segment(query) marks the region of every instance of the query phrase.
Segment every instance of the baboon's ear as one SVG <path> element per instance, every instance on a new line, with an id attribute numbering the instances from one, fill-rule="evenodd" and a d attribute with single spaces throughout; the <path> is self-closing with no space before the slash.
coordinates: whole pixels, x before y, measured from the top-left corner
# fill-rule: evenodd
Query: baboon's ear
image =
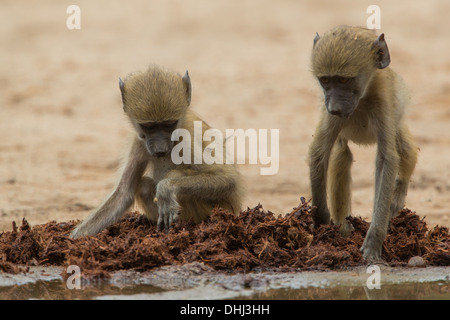
<path id="1" fill-rule="evenodd" d="M 375 49 L 376 55 L 375 60 L 376 58 L 376 65 L 379 69 L 383 69 L 390 65 L 390 56 L 389 51 L 387 45 L 385 41 L 384 33 L 383 33 L 374 41 L 373 45 Z"/>
<path id="2" fill-rule="evenodd" d="M 319 34 L 316 32 L 316 34 L 314 38 L 313 47 L 314 47 L 317 42 L 320 38 Z"/>
<path id="3" fill-rule="evenodd" d="M 191 94 L 192 88 L 190 79 L 187 69 L 186 72 L 184 76 L 182 78 L 184 85 L 185 83 L 186 91 L 186 96 L 188 104 L 189 105 L 190 105 L 191 99 Z"/>
<path id="4" fill-rule="evenodd" d="M 124 112 L 125 110 L 125 101 L 124 92 L 125 92 L 124 88 L 125 84 L 121 78 L 119 78 L 119 86 L 121 93 L 122 100 L 123 106 Z"/>

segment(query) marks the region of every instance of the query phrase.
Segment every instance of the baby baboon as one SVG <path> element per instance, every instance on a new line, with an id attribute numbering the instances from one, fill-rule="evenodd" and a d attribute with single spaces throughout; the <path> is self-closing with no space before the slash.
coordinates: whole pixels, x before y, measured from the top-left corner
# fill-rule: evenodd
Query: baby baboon
<path id="1" fill-rule="evenodd" d="M 188 108 L 191 100 L 191 82 L 187 71 L 184 76 L 153 66 L 146 71 L 132 74 L 123 81 L 118 80 L 122 96 L 123 108 L 136 132 L 119 182 L 111 195 L 72 232 L 72 237 L 76 238 L 85 235 L 94 235 L 118 220 L 135 201 L 144 211 L 149 220 L 157 223 L 158 229 L 168 229 L 172 223 L 180 219 L 186 220 L 191 219 L 198 222 L 208 217 L 215 205 L 238 213 L 240 209 L 241 186 L 239 174 L 233 165 L 223 164 L 191 164 L 174 164 L 171 157 L 172 148 L 179 142 L 172 141 L 172 133 L 177 129 L 187 129 L 193 137 L 194 121 L 202 120 Z M 202 122 L 204 132 L 209 128 L 207 124 Z M 202 141 L 201 153 L 208 143 Z M 192 147 L 195 139 L 191 139 Z"/>
<path id="2" fill-rule="evenodd" d="M 381 259 L 381 251 L 391 217 L 395 216 L 404 205 L 408 184 L 417 160 L 417 148 L 403 119 L 404 107 L 407 97 L 404 85 L 400 77 L 388 67 L 390 63 L 389 51 L 383 34 L 377 37 L 372 30 L 356 27 L 338 26 L 321 37 L 316 33 L 312 53 L 312 71 L 323 89 L 325 105 L 310 148 L 309 159 L 312 196 L 312 204 L 317 207 L 314 219 L 315 225 L 330 223 L 330 210 L 333 223 L 341 225 L 342 234 L 347 234 L 352 230 L 345 218 L 351 214 L 351 175 L 350 170 L 353 158 L 347 142 L 351 140 L 358 144 L 377 144 L 375 183 L 375 196 L 372 221 L 361 250 L 366 259 L 373 261 Z M 330 203 L 329 210 L 327 204 L 327 186 Z"/>

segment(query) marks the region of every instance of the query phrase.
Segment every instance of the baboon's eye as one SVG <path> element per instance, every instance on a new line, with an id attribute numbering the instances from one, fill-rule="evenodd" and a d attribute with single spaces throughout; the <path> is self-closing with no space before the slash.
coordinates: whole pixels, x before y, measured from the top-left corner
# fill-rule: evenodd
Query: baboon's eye
<path id="1" fill-rule="evenodd" d="M 339 77 L 338 81 L 343 84 L 348 83 L 350 79 L 351 78 Z"/>
<path id="2" fill-rule="evenodd" d="M 143 123 L 139 124 L 142 128 L 149 129 L 151 129 L 155 127 L 155 123 L 150 122 L 148 123 Z"/>
<path id="3" fill-rule="evenodd" d="M 331 80 L 327 77 L 320 77 L 319 79 L 320 83 L 324 84 L 328 84 L 330 81 Z"/>
<path id="4" fill-rule="evenodd" d="M 165 121 L 162 123 L 163 127 L 170 130 L 170 129 L 174 130 L 178 122 L 177 120 L 172 120 L 174 121 Z"/>
<path id="5" fill-rule="evenodd" d="M 176 125 L 178 121 L 176 120 L 172 120 L 174 121 L 165 121 L 164 124 L 166 126 L 174 126 Z"/>

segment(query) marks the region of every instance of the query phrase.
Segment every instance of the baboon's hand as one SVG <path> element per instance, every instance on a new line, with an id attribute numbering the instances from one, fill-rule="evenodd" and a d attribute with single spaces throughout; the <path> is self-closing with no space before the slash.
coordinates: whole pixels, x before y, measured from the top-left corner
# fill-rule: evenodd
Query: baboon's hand
<path id="1" fill-rule="evenodd" d="M 71 238 L 76 239 L 83 235 L 83 233 L 80 228 L 80 226 L 78 226 L 71 232 L 70 236 Z"/>
<path id="2" fill-rule="evenodd" d="M 172 184 L 170 179 L 164 179 L 157 184 L 155 201 L 157 205 L 158 209 L 158 217 L 157 226 L 158 230 L 162 230 L 163 228 L 168 231 L 172 223 L 177 221 L 179 217 L 179 213 L 181 208 L 177 201 L 176 196 L 176 188 Z"/>
<path id="3" fill-rule="evenodd" d="M 89 223 L 89 217 L 82 222 L 71 232 L 70 237 L 74 239 L 81 238 L 79 237 L 85 236 L 89 236 L 94 235 L 98 232 L 95 228 L 95 224 Z"/>
<path id="4" fill-rule="evenodd" d="M 363 254 L 363 258 L 369 263 L 373 263 L 382 261 L 381 256 L 382 247 L 384 236 L 378 235 L 376 231 L 369 228 L 366 237 L 360 250 Z"/>

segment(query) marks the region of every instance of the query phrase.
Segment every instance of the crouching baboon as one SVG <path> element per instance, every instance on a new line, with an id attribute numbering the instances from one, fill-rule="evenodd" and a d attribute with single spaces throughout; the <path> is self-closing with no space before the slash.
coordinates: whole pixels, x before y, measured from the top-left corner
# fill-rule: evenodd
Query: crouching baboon
<path id="1" fill-rule="evenodd" d="M 96 234 L 119 219 L 134 202 L 140 206 L 149 220 L 157 223 L 158 229 L 168 229 L 172 223 L 180 219 L 186 220 L 191 219 L 198 222 L 208 217 L 215 205 L 239 213 L 240 208 L 241 186 L 239 175 L 234 165 L 226 164 L 206 164 L 195 161 L 175 165 L 171 156 L 172 148 L 181 141 L 173 141 L 172 135 L 176 129 L 186 129 L 193 135 L 194 121 L 202 121 L 189 107 L 191 99 L 191 84 L 188 72 L 183 76 L 152 65 L 147 71 L 131 74 L 124 81 L 119 80 L 124 112 L 130 120 L 135 132 L 129 153 L 122 171 L 121 178 L 112 194 L 72 232 L 72 238 Z M 207 143 L 202 141 L 200 150 L 202 153 Z M 205 122 L 201 122 L 204 131 L 209 128 Z M 195 139 L 190 139 L 193 148 Z"/>
<path id="2" fill-rule="evenodd" d="M 321 38 L 317 33 L 314 39 L 312 54 L 312 71 L 323 90 L 325 107 L 322 112 L 309 152 L 310 177 L 313 206 L 317 207 L 314 217 L 314 226 L 330 223 L 330 211 L 333 222 L 341 226 L 341 232 L 347 234 L 352 230 L 345 218 L 351 214 L 351 175 L 350 170 L 353 158 L 348 145 L 349 139 L 358 144 L 370 144 L 377 143 L 375 182 L 375 194 L 372 221 L 361 249 L 365 258 L 371 261 L 380 260 L 382 245 L 388 229 L 390 218 L 396 215 L 404 205 L 409 182 L 417 160 L 417 148 L 403 118 L 404 108 L 407 97 L 404 85 L 400 77 L 388 67 L 390 63 L 390 54 L 383 34 L 377 37 L 373 31 L 357 27 L 339 26 L 326 33 Z M 327 206 L 327 187 L 331 206 Z"/>

